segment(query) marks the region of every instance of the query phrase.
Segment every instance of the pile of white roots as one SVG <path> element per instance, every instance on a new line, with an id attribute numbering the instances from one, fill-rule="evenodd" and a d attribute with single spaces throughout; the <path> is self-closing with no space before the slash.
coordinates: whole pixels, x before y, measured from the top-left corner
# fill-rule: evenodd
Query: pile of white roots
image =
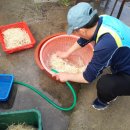
<path id="1" fill-rule="evenodd" d="M 51 68 L 52 68 L 58 71 L 58 72 L 62 72 L 75 73 L 82 73 L 85 69 L 86 67 L 81 59 L 80 58 L 78 62 L 80 62 L 80 66 L 75 65 L 70 62 L 66 59 L 63 59 L 59 57 L 55 54 L 53 54 L 50 58 L 50 63 L 49 63 Z"/>
<path id="2" fill-rule="evenodd" d="M 32 43 L 31 42 L 30 38 L 28 34 L 24 29 L 18 28 L 10 28 L 12 29 L 8 29 L 3 32 L 2 33 L 4 37 L 4 40 L 6 48 L 9 49 L 18 47 L 28 44 Z"/>
<path id="3" fill-rule="evenodd" d="M 9 126 L 6 130 L 37 130 L 37 129 L 29 125 L 26 125 L 24 122 L 23 124 L 19 124 L 17 125 L 13 124 Z"/>

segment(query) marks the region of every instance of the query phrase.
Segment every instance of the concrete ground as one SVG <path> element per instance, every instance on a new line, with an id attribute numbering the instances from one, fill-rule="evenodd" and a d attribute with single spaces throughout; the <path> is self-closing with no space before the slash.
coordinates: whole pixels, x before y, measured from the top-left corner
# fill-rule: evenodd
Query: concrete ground
<path id="1" fill-rule="evenodd" d="M 14 74 L 16 80 L 22 81 L 29 84 L 34 86 L 41 91 L 50 98 L 60 105 L 65 106 L 71 105 L 72 97 L 70 91 L 67 89 L 65 84 L 61 84 L 48 77 L 45 72 L 39 69 L 35 62 L 34 56 L 34 52 L 37 46 L 42 39 L 51 34 L 59 32 L 65 31 L 66 27 L 66 15 L 69 7 L 63 6 L 59 4 L 54 2 L 53 0 L 48 2 L 43 0 L 0 0 L 0 25 L 4 25 L 21 21 L 26 21 L 32 33 L 36 40 L 36 44 L 33 48 L 15 53 L 11 54 L 7 54 L 3 51 L 0 45 L 0 73 Z M 96 91 L 95 87 L 96 81 L 90 85 L 76 84 L 73 83 L 73 86 L 77 87 L 82 87 L 78 96 L 77 105 L 73 112 L 62 112 L 54 108 L 44 100 L 40 97 L 31 91 L 19 85 L 13 85 L 13 89 L 10 96 L 8 102 L 2 103 L 0 101 L 0 111 L 3 112 L 36 108 L 41 112 L 42 117 L 43 129 L 46 130 L 100 130 L 105 130 L 103 129 L 112 130 L 129 130 L 130 118 L 129 110 L 130 102 L 128 103 L 129 97 L 122 97 L 118 98 L 116 102 L 111 105 L 110 108 L 102 112 L 92 109 L 91 103 L 96 96 Z M 104 7 L 105 1 L 101 1 L 101 3 L 95 3 L 91 0 L 91 4 L 95 6 L 100 12 L 101 15 L 105 10 L 107 14 L 109 14 L 112 6 L 112 1 L 110 1 L 107 11 Z M 129 25 L 130 21 L 128 16 L 129 4 L 128 2 L 125 7 L 120 18 Z M 112 15 L 117 15 L 116 10 Z M 120 1 L 117 3 L 120 4 Z"/>

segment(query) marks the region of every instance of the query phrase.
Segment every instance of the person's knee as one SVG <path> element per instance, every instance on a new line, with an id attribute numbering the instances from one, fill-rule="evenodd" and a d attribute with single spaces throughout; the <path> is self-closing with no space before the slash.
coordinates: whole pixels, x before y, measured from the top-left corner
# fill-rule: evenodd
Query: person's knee
<path id="1" fill-rule="evenodd" d="M 115 83 L 113 82 L 110 75 L 105 75 L 103 76 L 98 80 L 97 85 L 97 91 L 101 93 L 106 95 L 107 94 L 108 94 L 112 91 L 114 90 Z"/>
<path id="2" fill-rule="evenodd" d="M 105 89 L 106 85 L 106 80 L 107 78 L 105 74 L 104 76 L 103 76 L 98 80 L 97 85 L 96 87 L 98 88 L 96 89 L 100 91 Z"/>

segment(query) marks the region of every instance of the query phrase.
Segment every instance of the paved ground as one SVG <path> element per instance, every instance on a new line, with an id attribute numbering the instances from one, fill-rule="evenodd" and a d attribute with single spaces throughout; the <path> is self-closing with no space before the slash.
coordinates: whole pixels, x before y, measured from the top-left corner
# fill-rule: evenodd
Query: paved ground
<path id="1" fill-rule="evenodd" d="M 53 34 L 59 32 L 65 31 L 66 27 L 66 14 L 69 7 L 62 6 L 56 3 L 47 2 L 46 4 L 44 0 L 0 0 L 0 25 L 4 25 L 21 21 L 25 21 L 28 25 L 36 40 L 36 44 L 34 48 L 12 54 L 7 54 L 3 51 L 0 45 L 0 54 L 1 52 L 0 61 L 0 73 L 10 73 L 15 75 L 15 79 L 33 85 L 53 100 L 60 105 L 67 106 L 71 104 L 72 99 L 71 94 L 64 84 L 56 82 L 50 78 L 42 71 L 38 67 L 35 62 L 34 57 L 34 52 L 37 46 L 42 39 L 48 35 Z M 42 117 L 43 126 L 44 130 L 67 130 L 69 124 L 69 130 L 102 130 L 106 129 L 111 130 L 128 130 L 130 117 L 129 110 L 130 103 L 128 101 L 130 97 L 122 97 L 117 100 L 109 109 L 103 112 L 98 112 L 91 108 L 91 103 L 96 96 L 95 87 L 88 87 L 81 84 L 72 84 L 77 87 L 83 86 L 80 92 L 78 98 L 77 106 L 73 113 L 71 112 L 62 112 L 54 108 L 45 101 L 31 91 L 21 86 L 17 85 L 13 85 L 13 90 L 9 99 L 8 103 L 0 103 L 0 112 L 28 109 L 35 108 L 41 111 Z M 128 25 L 130 23 L 128 15 L 129 3 L 127 3 L 120 19 L 124 20 Z M 100 7 L 98 2 L 94 4 L 91 0 L 91 4 L 98 8 L 101 15 L 104 11 L 104 7 L 105 1 L 101 1 Z M 110 13 L 112 1 L 111 0 L 107 9 L 107 13 Z M 94 82 L 93 84 L 89 86 L 95 86 Z M 113 15 L 116 15 L 116 11 L 115 11 Z"/>

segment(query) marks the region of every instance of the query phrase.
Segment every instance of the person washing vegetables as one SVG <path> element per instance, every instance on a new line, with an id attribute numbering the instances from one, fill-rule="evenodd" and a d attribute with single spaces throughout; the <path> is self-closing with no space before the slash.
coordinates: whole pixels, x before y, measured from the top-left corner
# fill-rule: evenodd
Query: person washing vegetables
<path id="1" fill-rule="evenodd" d="M 97 82 L 97 98 L 93 101 L 92 105 L 95 109 L 99 110 L 103 110 L 108 107 L 108 106 L 112 100 L 116 99 L 117 96 L 125 96 L 130 95 L 130 28 L 122 22 L 116 18 L 108 15 L 104 15 L 98 16 L 97 10 L 94 10 L 90 4 L 83 2 L 74 5 L 68 12 L 67 18 L 68 22 L 68 34 L 72 33 L 80 37 L 74 45 L 69 49 L 65 52 L 57 52 L 57 56 L 61 57 L 62 58 L 66 58 L 70 56 L 72 52 L 83 47 L 89 43 L 93 41 L 95 41 L 94 46 L 94 53 L 91 61 L 83 73 L 74 74 L 72 73 L 60 73 L 52 75 L 57 78 L 56 79 L 61 81 L 62 82 L 70 81 L 74 82 L 83 83 L 90 83 L 98 77 L 106 67 L 110 67 L 112 72 L 112 74 L 108 74 L 101 76 L 101 77 Z"/>

